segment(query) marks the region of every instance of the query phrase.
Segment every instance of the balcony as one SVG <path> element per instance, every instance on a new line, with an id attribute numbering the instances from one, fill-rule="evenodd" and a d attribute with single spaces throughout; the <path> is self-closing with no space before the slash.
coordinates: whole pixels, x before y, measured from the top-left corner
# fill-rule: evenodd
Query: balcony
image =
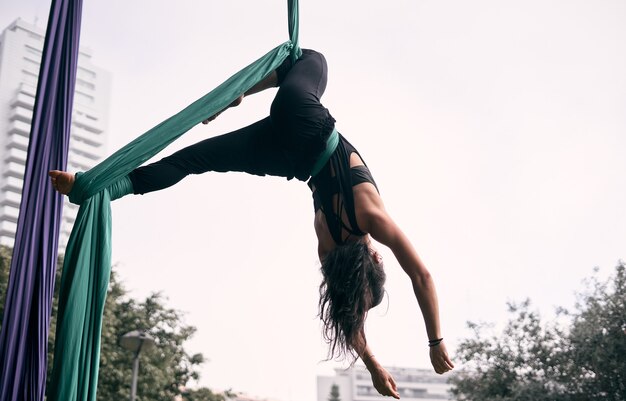
<path id="1" fill-rule="evenodd" d="M 93 132 L 88 131 L 75 125 L 72 126 L 71 135 L 72 139 L 79 140 L 88 144 L 95 147 L 100 147 L 103 143 L 103 136 L 100 135 Z"/>
<path id="2" fill-rule="evenodd" d="M 2 232 L 15 233 L 17 229 L 17 225 L 16 222 L 5 220 L 1 221 L 0 222 L 0 232 Z"/>
<path id="3" fill-rule="evenodd" d="M 15 233 L 4 232 L 0 231 L 0 245 L 3 245 L 8 247 L 11 248 L 14 246 L 15 238 Z"/>
<path id="4" fill-rule="evenodd" d="M 7 192 L 0 194 L 0 206 L 8 206 L 16 208 L 20 207 L 21 194 L 21 190 L 19 193 L 11 192 Z"/>
<path id="5" fill-rule="evenodd" d="M 27 155 L 27 151 L 14 148 L 9 148 L 5 160 L 12 162 L 23 164 L 25 164 Z"/>
<path id="6" fill-rule="evenodd" d="M 68 223 L 70 224 L 74 222 L 76 218 L 78 213 L 78 209 L 72 209 L 65 207 L 64 206 L 63 213 L 63 220 Z"/>
<path id="7" fill-rule="evenodd" d="M 62 254 L 66 251 L 65 250 L 70 235 L 69 232 L 61 231 L 59 238 L 59 253 Z"/>
<path id="8" fill-rule="evenodd" d="M 6 206 L 0 206 L 0 219 L 4 221 L 10 221 L 14 223 L 17 223 L 19 214 L 19 209 L 15 207 L 4 205 Z"/>
<path id="9" fill-rule="evenodd" d="M 7 148 L 12 149 L 10 148 L 17 149 L 24 151 L 27 151 L 29 142 L 29 138 L 19 135 L 10 135 L 8 138 L 7 144 Z"/>
<path id="10" fill-rule="evenodd" d="M 10 123 L 9 128 L 8 130 L 9 134 L 16 134 L 21 135 L 27 138 L 28 138 L 30 134 L 30 130 L 31 126 L 30 123 L 26 123 L 22 121 L 17 121 L 15 120 Z"/>
<path id="11" fill-rule="evenodd" d="M 98 160 L 101 156 L 99 154 L 101 150 L 95 147 L 90 144 L 81 141 L 77 138 L 72 138 L 70 141 L 70 153 L 75 153 L 88 159 L 94 160 Z"/>
<path id="12" fill-rule="evenodd" d="M 9 191 L 21 193 L 23 186 L 23 181 L 24 180 L 13 177 L 6 177 L 5 180 L 4 185 L 0 190 L 1 192 L 5 192 Z"/>
<path id="13" fill-rule="evenodd" d="M 98 126 L 98 121 L 89 118 L 83 114 L 74 114 L 72 119 L 72 123 L 76 126 L 85 130 L 92 133 L 99 134 L 103 132 L 102 128 Z"/>
<path id="14" fill-rule="evenodd" d="M 65 198 L 64 206 L 64 210 L 75 210 L 77 213 L 81 205 L 74 204 L 70 202 L 68 198 Z"/>
<path id="15" fill-rule="evenodd" d="M 36 95 L 36 86 L 31 85 L 27 83 L 21 83 L 19 87 L 18 92 L 23 94 L 28 95 L 33 99 L 33 106 L 34 104 L 34 99 Z"/>
<path id="16" fill-rule="evenodd" d="M 82 171 L 86 171 L 97 164 L 97 160 L 79 155 L 71 151 L 69 155 L 68 165 L 76 166 L 78 170 Z M 68 168 L 68 170 L 73 171 L 73 169 Z"/>
<path id="17" fill-rule="evenodd" d="M 7 167 L 5 171 L 4 170 L 4 175 L 8 177 L 12 177 L 23 180 L 25 167 L 23 164 L 21 164 L 14 162 L 10 161 L 7 163 Z"/>
<path id="18" fill-rule="evenodd" d="M 35 99 L 34 97 L 28 94 L 18 91 L 18 92 L 9 105 L 12 107 L 20 107 L 32 111 L 34 107 Z"/>
<path id="19" fill-rule="evenodd" d="M 30 125 L 32 117 L 32 110 L 29 110 L 25 108 L 19 106 L 17 107 L 12 108 L 9 118 L 12 121 L 18 121 L 23 122 Z"/>

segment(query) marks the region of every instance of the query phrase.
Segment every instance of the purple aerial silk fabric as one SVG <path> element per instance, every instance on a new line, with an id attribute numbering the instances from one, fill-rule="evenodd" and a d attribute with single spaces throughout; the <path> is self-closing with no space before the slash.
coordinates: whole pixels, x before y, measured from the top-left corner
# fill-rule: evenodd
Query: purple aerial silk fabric
<path id="1" fill-rule="evenodd" d="M 52 0 L 33 114 L 16 239 L 11 264 L 11 268 L 0 338 L 0 401 L 26 400 L 43 401 L 45 392 L 47 343 L 53 293 L 57 254 L 58 236 L 61 220 L 62 198 L 49 184 L 47 173 L 50 169 L 66 170 L 67 157 L 78 54 L 82 0 Z"/>

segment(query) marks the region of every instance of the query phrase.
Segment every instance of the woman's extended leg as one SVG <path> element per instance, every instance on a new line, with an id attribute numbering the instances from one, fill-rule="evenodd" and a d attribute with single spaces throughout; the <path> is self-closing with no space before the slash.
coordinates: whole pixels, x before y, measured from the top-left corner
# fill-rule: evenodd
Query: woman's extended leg
<path id="1" fill-rule="evenodd" d="M 334 120 L 327 109 L 321 103 L 321 98 L 326 88 L 327 82 L 327 64 L 323 54 L 307 49 L 303 49 L 303 54 L 292 67 L 285 63 L 278 71 L 279 83 L 280 87 L 272 104 L 270 116 L 277 129 L 282 130 L 290 134 L 317 134 L 316 129 L 332 127 Z"/>
<path id="2" fill-rule="evenodd" d="M 204 140 L 181 150 L 155 163 L 138 168 L 129 174 L 135 194 L 142 194 L 166 188 L 175 184 L 190 174 L 199 174 L 211 171 L 218 172 L 243 172 L 260 176 L 267 175 L 281 176 L 289 178 L 293 176 L 292 168 L 281 150 L 275 146 L 274 131 L 269 117 L 248 126 L 233 132 Z"/>
<path id="3" fill-rule="evenodd" d="M 290 179 L 295 176 L 302 180 L 307 180 L 315 158 L 324 147 L 326 138 L 333 128 L 334 120 L 319 101 L 326 86 L 326 63 L 322 55 L 313 51 L 305 50 L 301 59 L 292 66 L 289 58 L 275 71 L 248 91 L 246 96 L 277 85 L 281 86 L 273 103 L 270 117 L 234 132 L 202 141 L 148 166 L 140 167 L 129 174 L 135 193 L 141 194 L 166 188 L 178 182 L 190 174 L 198 174 L 210 171 L 238 171 L 258 175 L 269 175 L 282 176 Z M 50 174 L 54 188 L 67 195 L 73 187 L 74 175 L 53 170 Z M 234 106 L 240 103 L 241 98 L 230 105 Z"/>
<path id="4" fill-rule="evenodd" d="M 306 180 L 315 159 L 325 146 L 325 141 L 332 130 L 335 121 L 326 108 L 321 105 L 320 99 L 326 87 L 327 77 L 327 66 L 323 55 L 311 50 L 303 50 L 303 56 L 292 66 L 288 59 L 274 72 L 248 91 L 246 96 L 279 84 L 280 88 L 272 105 L 270 117 L 249 126 L 225 135 L 207 139 L 180 151 L 153 164 L 134 170 L 129 176 L 136 194 L 141 194 L 162 189 L 173 185 L 189 174 L 199 174 L 209 171 L 223 172 L 236 171 L 259 175 L 272 175 L 290 178 L 296 176 L 302 180 Z"/>
<path id="5" fill-rule="evenodd" d="M 284 153 L 276 144 L 275 133 L 269 117 L 251 125 L 230 133 L 210 138 L 187 147 L 154 163 L 134 169 L 128 176 L 133 186 L 133 194 L 143 194 L 159 190 L 172 186 L 190 174 L 199 174 L 211 171 L 218 172 L 243 172 L 260 176 L 271 175 L 292 178 L 294 169 L 290 160 L 286 158 Z M 61 171 L 51 171 L 49 174 L 54 188 L 65 195 L 69 194 L 74 184 L 74 174 Z"/>
<path id="6" fill-rule="evenodd" d="M 211 151 L 204 159 L 197 153 L 203 149 L 221 149 L 226 156 L 229 150 L 242 154 L 236 147 L 250 148 L 251 142 L 258 146 L 255 158 L 259 157 L 265 148 L 261 144 L 264 140 L 265 135 L 261 135 L 254 141 L 251 132 L 269 131 L 269 119 L 267 119 L 240 130 L 248 133 L 242 133 L 238 140 L 232 135 L 237 132 L 198 143 L 180 151 L 171 156 L 151 165 L 137 169 L 130 174 L 136 193 L 144 193 L 168 187 L 179 181 L 188 174 L 195 174 L 211 170 L 211 166 L 218 166 L 219 171 L 228 171 L 226 160 L 219 157 L 219 152 Z M 236 162 L 234 157 L 227 157 L 227 161 L 232 162 L 233 171 L 248 171 L 254 174 L 286 175 L 288 170 L 280 167 L 279 155 L 266 155 L 268 163 L 260 163 L 258 168 L 253 166 L 252 158 L 248 158 L 248 163 Z M 52 169 L 49 173 L 53 187 L 62 194 L 68 195 L 74 186 L 75 174 Z M 243 96 L 248 96 L 278 85 L 278 71 L 274 71 L 230 104 L 228 108 L 238 106 L 243 100 Z M 203 124 L 207 124 L 222 113 L 225 109 L 203 121 Z M 279 69 L 283 75 L 289 67 L 285 62 Z M 193 161 L 187 164 L 184 159 L 189 156 Z M 265 164 L 267 171 L 263 170 Z M 164 174 L 160 178 L 160 172 Z"/>

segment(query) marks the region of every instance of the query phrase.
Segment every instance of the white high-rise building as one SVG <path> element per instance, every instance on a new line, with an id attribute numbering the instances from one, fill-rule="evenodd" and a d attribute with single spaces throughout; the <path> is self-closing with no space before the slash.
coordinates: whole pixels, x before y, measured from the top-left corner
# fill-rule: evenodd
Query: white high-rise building
<path id="1" fill-rule="evenodd" d="M 25 164 L 38 77 L 44 42 L 45 31 L 35 26 L 18 19 L 4 29 L 0 37 L 0 245 L 14 246 L 24 173 Z M 97 164 L 105 155 L 106 133 L 110 92 L 110 74 L 92 63 L 90 49 L 80 48 L 70 138 L 67 171 L 85 171 Z M 61 253 L 63 252 L 79 207 L 69 203 L 66 197 L 59 244 Z"/>
<path id="2" fill-rule="evenodd" d="M 448 382 L 449 375 L 439 375 L 429 369 L 384 367 L 394 378 L 402 401 L 450 401 L 454 398 L 450 392 L 451 386 Z M 376 401 L 390 398 L 381 396 L 373 386 L 370 373 L 364 366 L 357 365 L 348 369 L 335 369 L 335 376 L 317 376 L 317 401 L 327 401 L 332 398 L 331 392 L 336 385 L 337 398 L 343 401 Z"/>

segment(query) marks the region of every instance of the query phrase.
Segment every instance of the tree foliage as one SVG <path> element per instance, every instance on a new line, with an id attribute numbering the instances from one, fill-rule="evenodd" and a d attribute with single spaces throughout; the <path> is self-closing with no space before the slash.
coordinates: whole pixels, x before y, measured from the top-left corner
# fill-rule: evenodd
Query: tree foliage
<path id="1" fill-rule="evenodd" d="M 331 390 L 329 396 L 328 401 L 341 401 L 339 389 L 339 387 L 337 384 L 333 383 L 332 387 L 331 385 Z"/>
<path id="2" fill-rule="evenodd" d="M 2 318 L 4 315 L 4 308 L 5 304 L 9 278 L 10 263 L 11 257 L 11 249 L 5 246 L 0 246 L 0 330 L 2 323 Z"/>
<path id="3" fill-rule="evenodd" d="M 579 295 L 579 300 L 576 307 L 578 312 L 573 315 L 573 323 L 570 331 L 567 354 L 571 363 L 571 370 L 574 374 L 572 383 L 574 390 L 580 393 L 589 395 L 589 400 L 604 400 L 609 401 L 626 400 L 626 265 L 622 262 L 616 269 L 616 273 L 609 282 L 603 283 L 594 278 L 590 280 L 587 286 L 587 291 Z"/>
<path id="4" fill-rule="evenodd" d="M 139 330 L 147 333 L 155 339 L 156 345 L 152 351 L 142 352 L 140 356 L 140 372 L 137 387 L 137 393 L 141 399 L 171 401 L 176 395 L 180 395 L 183 388 L 190 380 L 198 378 L 197 368 L 204 360 L 201 354 L 189 355 L 183 347 L 184 342 L 190 338 L 195 331 L 194 327 L 184 324 L 180 312 L 166 307 L 162 296 L 157 293 L 151 295 L 141 302 L 124 297 L 125 292 L 115 275 L 112 275 L 107 304 L 104 312 L 98 392 L 98 400 L 125 399 L 129 397 L 129 391 L 133 354 L 119 346 L 119 338 L 131 330 Z"/>
<path id="5" fill-rule="evenodd" d="M 226 397 L 230 398 L 235 396 L 235 394 L 228 391 L 223 394 L 213 392 L 207 388 L 200 388 L 198 389 L 190 389 L 183 392 L 182 397 L 182 401 L 224 401 L 227 399 Z"/>
<path id="6" fill-rule="evenodd" d="M 454 393 L 459 401 L 581 401 L 585 400 L 626 401 L 626 296 L 626 267 L 621 262 L 609 280 L 604 283 L 594 278 L 589 280 L 585 289 L 579 296 L 575 311 L 571 313 L 563 309 L 558 311 L 558 318 L 569 323 L 543 323 L 538 314 L 530 309 L 530 300 L 508 306 L 512 317 L 500 335 L 489 334 L 492 326 L 485 324 L 467 323 L 474 333 L 473 337 L 462 341 L 458 350 L 458 354 L 465 368 L 451 379 Z"/>
<path id="7" fill-rule="evenodd" d="M 183 344 L 193 335 L 196 329 L 192 326 L 185 323 L 181 312 L 166 306 L 164 297 L 158 293 L 153 293 L 141 302 L 127 296 L 127 292 L 113 270 L 111 275 L 106 304 L 104 309 L 97 399 L 103 401 L 129 399 L 132 370 L 133 354 L 119 345 L 119 337 L 133 330 L 140 330 L 149 334 L 155 339 L 156 347 L 151 351 L 141 353 L 137 389 L 138 400 L 171 401 L 178 395 L 185 401 L 224 401 L 224 394 L 213 393 L 209 388 L 192 389 L 185 388 L 190 381 L 198 379 L 199 375 L 198 368 L 204 361 L 202 354 L 189 354 Z M 49 339 L 48 362 L 49 370 L 52 365 L 62 261 L 60 259 L 57 271 Z M 3 303 L 0 307 L 0 322 L 2 318 L 10 264 L 11 250 L 5 247 L 0 247 L 0 289 Z"/>

